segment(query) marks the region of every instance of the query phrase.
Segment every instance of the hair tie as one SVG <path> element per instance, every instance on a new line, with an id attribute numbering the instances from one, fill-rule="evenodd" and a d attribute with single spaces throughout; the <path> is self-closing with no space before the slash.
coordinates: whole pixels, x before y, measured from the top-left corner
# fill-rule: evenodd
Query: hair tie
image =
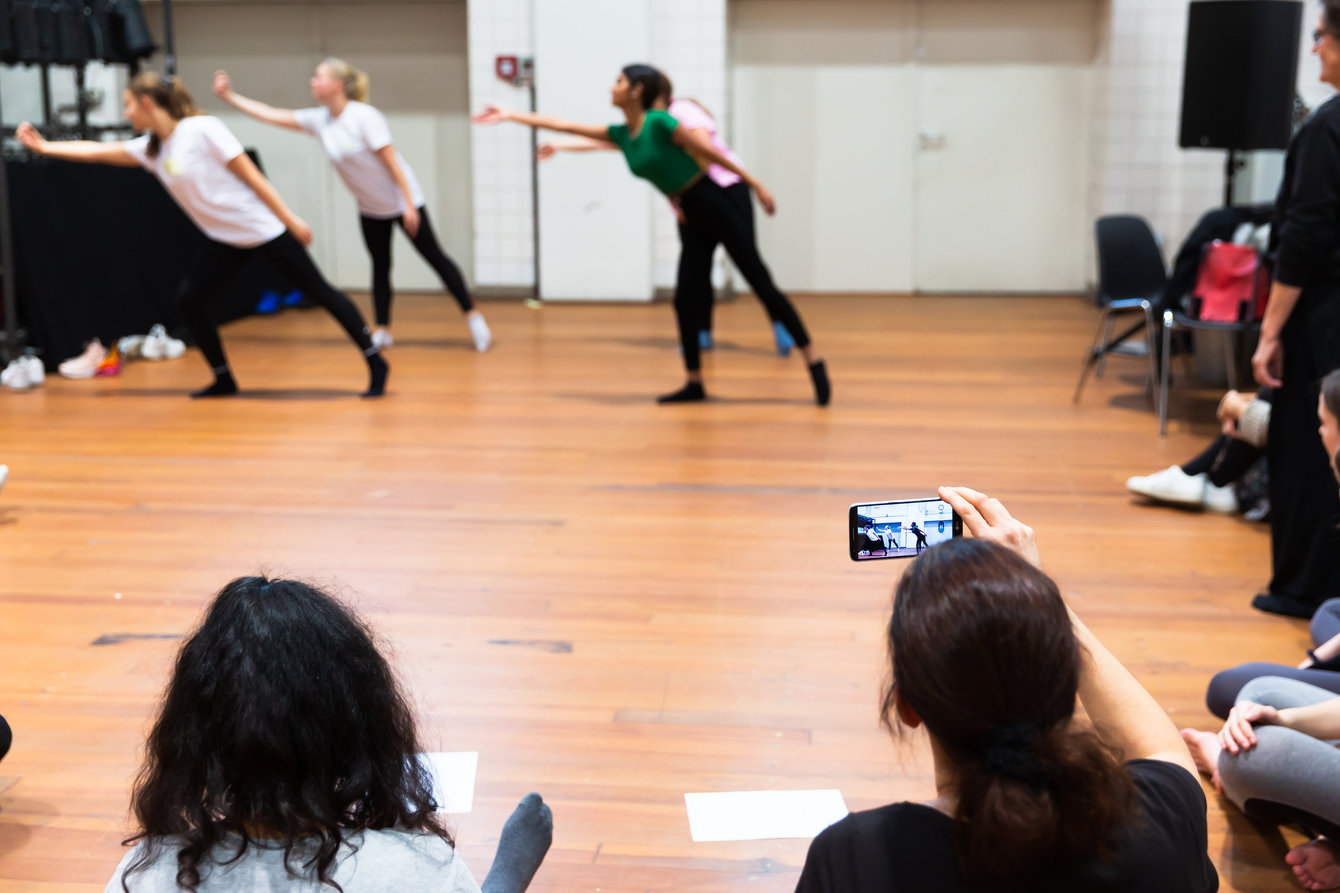
<path id="1" fill-rule="evenodd" d="M 991 773 L 1039 788 L 1046 786 L 1048 779 L 1048 772 L 1038 752 L 1038 744 L 1042 736 L 1042 730 L 1034 723 L 1012 723 L 993 728 L 982 736 L 980 743 L 982 761 L 986 769 Z"/>

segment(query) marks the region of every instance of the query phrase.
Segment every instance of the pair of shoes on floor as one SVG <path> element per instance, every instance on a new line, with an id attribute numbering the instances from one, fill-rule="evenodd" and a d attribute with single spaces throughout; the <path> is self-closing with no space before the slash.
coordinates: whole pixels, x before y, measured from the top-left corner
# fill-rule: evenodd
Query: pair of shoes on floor
<path id="1" fill-rule="evenodd" d="M 1232 514 L 1238 512 L 1238 501 L 1231 485 L 1219 487 L 1210 483 L 1207 474 L 1189 475 L 1175 465 L 1147 476 L 1135 476 L 1127 480 L 1126 487 L 1131 492 L 1157 502 L 1189 508 L 1202 509 L 1225 514 Z"/>
<path id="2" fill-rule="evenodd" d="M 147 335 L 132 335 L 121 338 L 116 345 L 122 358 L 126 360 L 135 359 L 160 360 L 178 358 L 185 353 L 185 343 L 168 335 L 163 324 L 155 324 Z"/>
<path id="3" fill-rule="evenodd" d="M 45 370 L 40 360 L 34 356 L 25 356 L 14 359 L 0 374 L 0 385 L 15 390 L 26 390 L 42 384 L 45 379 Z"/>
<path id="4" fill-rule="evenodd" d="M 491 331 L 482 315 L 476 314 L 467 317 L 467 325 L 477 352 L 484 352 L 488 350 L 492 342 Z M 394 345 L 394 340 L 389 330 L 379 327 L 370 334 L 372 346 L 379 350 L 383 350 Z"/>

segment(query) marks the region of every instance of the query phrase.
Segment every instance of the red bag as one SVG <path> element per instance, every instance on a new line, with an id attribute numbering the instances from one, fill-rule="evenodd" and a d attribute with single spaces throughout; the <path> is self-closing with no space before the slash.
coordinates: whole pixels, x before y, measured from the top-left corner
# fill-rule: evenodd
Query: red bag
<path id="1" fill-rule="evenodd" d="M 1232 323 L 1258 321 L 1263 318 L 1271 279 L 1257 251 L 1250 246 L 1214 240 L 1206 249 L 1201 262 L 1193 293 L 1192 315 L 1199 320 Z"/>

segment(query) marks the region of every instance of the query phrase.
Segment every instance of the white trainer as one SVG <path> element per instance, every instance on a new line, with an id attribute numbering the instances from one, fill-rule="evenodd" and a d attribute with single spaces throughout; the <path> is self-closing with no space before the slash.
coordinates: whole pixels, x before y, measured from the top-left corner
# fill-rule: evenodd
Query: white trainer
<path id="1" fill-rule="evenodd" d="M 19 362 L 23 363 L 28 376 L 30 385 L 35 386 L 43 384 L 45 377 L 45 370 L 44 365 L 40 359 L 35 356 L 30 355 L 19 358 Z"/>
<path id="2" fill-rule="evenodd" d="M 476 313 L 467 317 L 467 323 L 477 351 L 482 352 L 487 351 L 492 342 L 491 332 L 482 314 Z"/>
<path id="3" fill-rule="evenodd" d="M 170 337 L 162 324 L 155 324 L 150 330 L 149 334 L 145 337 L 140 349 L 140 354 L 143 358 L 153 360 L 175 359 L 183 355 L 185 351 L 185 344 L 181 340 Z"/>
<path id="4" fill-rule="evenodd" d="M 1223 487 L 1215 486 L 1207 481 L 1203 498 L 1204 507 L 1210 511 L 1227 514 L 1236 514 L 1239 509 L 1239 504 L 1234 490 L 1231 484 Z"/>
<path id="5" fill-rule="evenodd" d="M 387 329 L 381 328 L 377 328 L 371 334 L 371 341 L 373 346 L 380 350 L 391 347 L 394 343 L 393 337 Z"/>
<path id="6" fill-rule="evenodd" d="M 106 349 L 97 338 L 88 343 L 84 352 L 76 357 L 65 360 L 59 365 L 58 370 L 61 375 L 67 378 L 80 379 L 93 377 L 101 363 L 105 360 L 107 353 Z"/>
<path id="7" fill-rule="evenodd" d="M 1207 485 L 1207 474 L 1188 475 L 1175 465 L 1150 475 L 1131 477 L 1126 483 L 1127 489 L 1134 493 L 1156 501 L 1183 506 L 1200 507 L 1204 505 L 1204 498 Z"/>
<path id="8" fill-rule="evenodd" d="M 117 349 L 124 360 L 143 358 L 143 347 L 147 339 L 145 335 L 129 335 L 118 340 L 117 345 Z"/>
<path id="9" fill-rule="evenodd" d="M 9 471 L 8 467 L 5 465 L 0 465 L 0 490 L 2 490 L 7 479 Z"/>
<path id="10" fill-rule="evenodd" d="M 27 366 L 22 357 L 12 361 L 0 374 L 0 386 L 17 390 L 25 390 L 31 387 L 32 383 L 29 376 Z"/>

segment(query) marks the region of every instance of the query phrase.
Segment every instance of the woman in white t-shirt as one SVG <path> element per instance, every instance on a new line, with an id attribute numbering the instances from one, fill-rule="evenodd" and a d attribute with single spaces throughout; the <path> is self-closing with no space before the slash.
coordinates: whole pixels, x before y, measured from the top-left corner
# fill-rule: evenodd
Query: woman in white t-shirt
<path id="1" fill-rule="evenodd" d="M 180 80 L 148 72 L 133 79 L 124 94 L 124 113 L 132 126 L 146 134 L 128 142 L 46 141 L 27 121 L 19 126 L 18 139 L 33 152 L 66 160 L 145 168 L 156 176 L 186 214 L 207 237 L 206 247 L 193 262 L 177 294 L 180 308 L 191 334 L 215 374 L 213 384 L 192 394 L 193 398 L 227 396 L 239 391 L 210 312 L 213 300 L 252 256 L 261 253 L 305 294 L 331 313 L 362 352 L 369 367 L 370 383 L 363 396 L 382 396 L 390 369 L 372 342 L 366 324 L 351 300 L 324 279 L 303 246 L 312 243 L 312 233 L 304 221 L 291 211 L 224 124 L 216 118 L 200 114 Z"/>
<path id="2" fill-rule="evenodd" d="M 368 75 L 339 59 L 329 58 L 318 65 L 310 83 L 311 95 L 321 106 L 295 110 L 276 108 L 234 92 L 226 70 L 215 73 L 214 90 L 221 99 L 248 115 L 267 124 L 307 133 L 318 138 L 341 179 L 357 201 L 365 243 L 372 258 L 372 290 L 376 320 L 372 341 L 380 347 L 390 346 L 391 273 L 391 243 L 393 226 L 399 224 L 420 254 L 432 266 L 461 308 L 477 350 L 487 350 L 492 336 L 481 312 L 475 307 L 459 268 L 442 249 L 431 226 L 422 192 L 411 168 L 393 146 L 385 115 L 365 102 L 369 88 Z"/>

